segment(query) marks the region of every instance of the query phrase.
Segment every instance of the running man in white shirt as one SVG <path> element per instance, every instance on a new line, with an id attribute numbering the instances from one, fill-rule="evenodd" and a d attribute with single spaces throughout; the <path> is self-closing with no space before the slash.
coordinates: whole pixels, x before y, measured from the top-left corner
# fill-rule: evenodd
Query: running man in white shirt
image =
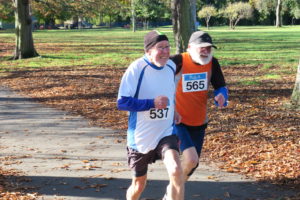
<path id="1" fill-rule="evenodd" d="M 126 200 L 137 200 L 141 195 L 146 185 L 147 177 L 148 164 L 154 163 L 157 159 L 162 159 L 164 163 L 168 173 L 170 181 L 164 199 L 169 200 L 184 200 L 184 179 L 179 157 L 178 139 L 173 130 L 174 126 L 174 122 L 179 123 L 180 117 L 174 113 L 174 102 L 175 86 L 174 77 L 176 66 L 169 58 L 170 54 L 170 46 L 167 36 L 157 31 L 152 31 L 145 35 L 144 42 L 145 55 L 132 63 L 125 72 L 122 78 L 119 90 L 118 99 L 118 109 L 130 112 L 128 123 L 127 138 L 127 143 L 128 163 L 133 173 L 131 186 L 127 189 Z"/>

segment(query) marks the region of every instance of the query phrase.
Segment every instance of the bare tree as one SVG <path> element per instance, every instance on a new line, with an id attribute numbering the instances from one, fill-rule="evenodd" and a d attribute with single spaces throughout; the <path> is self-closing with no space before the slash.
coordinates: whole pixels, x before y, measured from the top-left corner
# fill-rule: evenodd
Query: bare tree
<path id="1" fill-rule="evenodd" d="M 196 4 L 195 0 L 172 0 L 172 12 L 173 18 L 172 16 L 173 26 L 173 31 L 175 39 L 176 49 L 176 53 L 180 53 L 185 51 L 187 48 L 190 35 L 196 30 Z"/>
<path id="2" fill-rule="evenodd" d="M 15 9 L 15 21 L 16 37 L 16 41 L 15 52 L 13 58 L 14 59 L 18 59 L 29 58 L 39 56 L 34 47 L 32 32 L 32 21 L 30 9 L 30 5 L 29 0 L 13 0 L 13 2 Z"/>

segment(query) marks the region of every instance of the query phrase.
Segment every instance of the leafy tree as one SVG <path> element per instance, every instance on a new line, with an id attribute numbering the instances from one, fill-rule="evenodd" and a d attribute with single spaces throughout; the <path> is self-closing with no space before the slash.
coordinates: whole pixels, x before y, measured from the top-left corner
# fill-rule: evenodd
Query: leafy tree
<path id="1" fill-rule="evenodd" d="M 289 16 L 293 18 L 293 10 L 298 7 L 299 7 L 300 4 L 300 0 L 277 0 L 276 9 L 276 27 L 281 27 L 283 24 L 283 16 Z"/>
<path id="2" fill-rule="evenodd" d="M 229 2 L 222 0 L 223 1 L 217 0 L 196 0 L 197 11 L 198 10 L 199 10 L 203 7 L 210 5 L 215 7 L 216 9 L 220 9 L 226 6 Z"/>
<path id="3" fill-rule="evenodd" d="M 260 21 L 270 20 L 270 24 L 274 25 L 275 23 L 276 25 L 276 12 L 277 0 L 250 0 L 250 4 L 259 11 L 260 15 Z"/>
<path id="4" fill-rule="evenodd" d="M 33 11 L 35 16 L 44 21 L 47 26 L 48 24 L 53 25 L 56 19 L 64 21 L 68 19 L 72 19 L 73 21 L 78 22 L 78 27 L 81 28 L 82 24 L 81 22 L 86 18 L 90 18 L 98 16 L 99 9 L 107 5 L 108 0 L 67 0 L 63 1 L 57 0 L 33 0 Z M 116 1 L 111 0 L 112 3 Z"/>
<path id="5" fill-rule="evenodd" d="M 231 29 L 235 29 L 236 26 L 238 22 L 242 19 L 248 19 L 252 17 L 252 14 L 253 10 L 250 4 L 248 3 L 239 2 L 237 3 L 229 4 L 227 7 L 220 12 L 225 18 L 229 19 L 229 25 Z"/>
<path id="6" fill-rule="evenodd" d="M 300 8 L 297 7 L 292 10 L 292 14 L 295 19 L 300 19 Z"/>
<path id="7" fill-rule="evenodd" d="M 159 19 L 161 18 L 167 9 L 163 3 L 159 0 L 135 0 L 135 8 L 136 16 L 143 21 L 144 25 L 145 30 L 146 29 L 148 28 L 148 24 L 150 20 L 155 21 L 153 20 Z"/>
<path id="8" fill-rule="evenodd" d="M 294 20 L 296 19 L 300 19 L 300 0 L 290 0 L 289 8 L 291 17 L 292 19 L 292 24 L 294 24 Z"/>
<path id="9" fill-rule="evenodd" d="M 211 17 L 216 16 L 217 16 L 218 13 L 215 7 L 213 6 L 206 6 L 202 8 L 198 13 L 198 17 L 200 18 L 204 18 L 206 22 L 207 29 L 209 29 L 209 22 L 211 18 Z"/>
<path id="10" fill-rule="evenodd" d="M 294 17 L 293 13 L 296 8 L 299 7 L 300 1 L 300 0 L 283 0 L 285 1 L 279 0 L 251 0 L 249 1 L 252 6 L 259 11 L 260 15 L 260 21 L 266 20 L 267 19 L 271 19 L 271 22 L 279 27 L 282 25 L 283 17 L 281 16 L 287 16 Z M 273 15 L 274 17 L 271 16 Z"/>
<path id="11" fill-rule="evenodd" d="M 55 19 L 64 20 L 70 19 L 73 13 L 72 14 L 72 9 L 68 1 L 52 0 L 46 0 L 48 1 L 40 0 L 35 0 L 33 1 L 32 2 L 32 8 L 34 16 L 38 18 L 39 19 L 44 21 L 46 26 L 51 25 L 55 25 Z"/>
<path id="12" fill-rule="evenodd" d="M 33 39 L 32 34 L 32 20 L 30 10 L 30 1 L 28 0 L 13 0 L 13 4 L 15 8 L 15 16 L 16 42 L 15 51 L 13 59 L 18 59 L 29 58 L 39 56 L 34 47 Z"/>
<path id="13" fill-rule="evenodd" d="M 14 16 L 13 3 L 12 5 L 11 1 L 4 0 L 0 0 L 0 19 L 3 19 L 1 20 L 11 22 L 14 20 Z"/>
<path id="14" fill-rule="evenodd" d="M 100 13 L 101 16 L 108 16 L 109 20 L 109 26 L 111 26 L 114 19 L 115 19 L 119 16 L 120 16 L 124 9 L 123 8 L 125 2 L 126 4 L 126 1 L 112 0 L 95 0 L 97 3 L 97 8 L 95 11 L 99 13 Z M 128 7 L 126 7 L 128 13 Z M 91 4 L 92 7 L 95 5 Z"/>
<path id="15" fill-rule="evenodd" d="M 72 17 L 73 21 L 78 22 L 78 28 L 81 29 L 82 27 L 82 20 L 83 22 L 84 18 L 94 16 L 94 9 L 96 6 L 98 2 L 97 0 L 67 0 L 67 5 L 70 13 Z"/>
<path id="16" fill-rule="evenodd" d="M 106 0 L 100 1 L 100 0 L 94 5 L 93 12 L 95 17 L 99 17 L 99 24 L 100 26 L 103 22 L 103 20 L 105 13 L 105 8 L 106 10 L 105 6 L 107 5 L 107 1 Z"/>
<path id="17" fill-rule="evenodd" d="M 185 51 L 187 49 L 189 37 L 196 29 L 196 2 L 193 0 L 172 0 L 172 11 L 173 31 L 175 39 L 176 49 L 176 53 L 180 53 Z"/>

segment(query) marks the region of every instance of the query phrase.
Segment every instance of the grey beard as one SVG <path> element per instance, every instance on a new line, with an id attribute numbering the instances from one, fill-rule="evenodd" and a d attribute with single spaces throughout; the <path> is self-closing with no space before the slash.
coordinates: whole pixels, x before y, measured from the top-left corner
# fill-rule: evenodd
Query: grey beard
<path id="1" fill-rule="evenodd" d="M 212 51 L 207 57 L 203 57 L 201 56 L 196 52 L 189 49 L 187 49 L 187 51 L 190 55 L 193 61 L 201 65 L 205 65 L 209 63 L 211 60 L 213 55 Z"/>

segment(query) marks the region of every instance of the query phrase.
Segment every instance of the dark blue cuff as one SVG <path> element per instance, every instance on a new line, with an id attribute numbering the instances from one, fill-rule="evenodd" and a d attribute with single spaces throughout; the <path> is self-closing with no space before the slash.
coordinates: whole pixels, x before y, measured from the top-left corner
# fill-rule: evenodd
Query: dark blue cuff
<path id="1" fill-rule="evenodd" d="M 149 109 L 154 108 L 154 99 L 138 99 L 131 97 L 126 97 L 122 96 L 117 102 L 117 106 L 119 110 L 131 111 L 133 112 L 149 110 Z"/>
<path id="2" fill-rule="evenodd" d="M 225 102 L 223 106 L 226 107 L 228 104 L 228 91 L 227 87 L 222 87 L 220 88 L 219 88 L 215 90 L 214 91 L 214 96 L 216 96 L 221 93 L 224 97 L 225 98 Z M 215 101 L 215 105 L 218 106 L 219 106 L 217 101 Z"/>

